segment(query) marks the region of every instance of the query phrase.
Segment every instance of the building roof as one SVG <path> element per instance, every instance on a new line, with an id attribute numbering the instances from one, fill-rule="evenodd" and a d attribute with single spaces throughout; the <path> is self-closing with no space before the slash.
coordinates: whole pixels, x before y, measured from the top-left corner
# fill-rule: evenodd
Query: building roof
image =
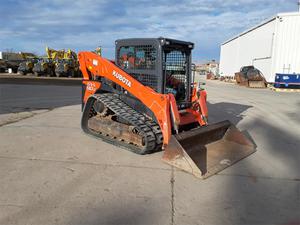
<path id="1" fill-rule="evenodd" d="M 229 39 L 221 44 L 222 45 L 226 44 L 244 35 L 262 26 L 270 22 L 271 22 L 277 18 L 289 16 L 300 16 L 300 12 L 289 12 L 287 13 L 279 13 L 272 17 L 265 20 L 259 24 L 250 28 L 235 36 Z"/>

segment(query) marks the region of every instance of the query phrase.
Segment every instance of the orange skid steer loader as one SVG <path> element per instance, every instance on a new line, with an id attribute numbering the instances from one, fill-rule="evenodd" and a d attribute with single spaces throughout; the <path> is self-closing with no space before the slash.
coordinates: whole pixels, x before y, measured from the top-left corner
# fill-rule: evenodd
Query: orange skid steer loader
<path id="1" fill-rule="evenodd" d="M 116 41 L 116 47 L 115 62 L 110 61 L 92 52 L 79 52 L 80 68 L 83 74 L 83 90 L 82 94 L 83 104 L 83 111 L 81 124 L 82 128 L 86 133 L 99 138 L 109 143 L 123 147 L 139 154 L 148 154 L 164 149 L 163 161 L 192 174 L 198 177 L 205 178 L 220 171 L 254 152 L 256 147 L 233 125 L 229 121 L 225 121 L 210 125 L 208 123 L 208 115 L 206 103 L 207 96 L 206 91 L 193 82 L 191 67 L 191 53 L 194 43 L 164 38 L 143 38 L 141 39 L 125 39 Z"/>

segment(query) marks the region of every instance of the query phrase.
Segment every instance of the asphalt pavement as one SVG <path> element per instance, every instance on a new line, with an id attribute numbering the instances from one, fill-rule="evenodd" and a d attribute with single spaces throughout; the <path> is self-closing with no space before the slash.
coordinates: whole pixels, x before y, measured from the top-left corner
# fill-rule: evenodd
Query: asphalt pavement
<path id="1" fill-rule="evenodd" d="M 0 114 L 13 113 L 19 112 L 36 110 L 43 109 L 53 109 L 59 107 L 71 105 L 80 104 L 81 102 L 81 85 L 74 86 L 52 85 L 22 84 L 2 84 L 0 81 Z"/>

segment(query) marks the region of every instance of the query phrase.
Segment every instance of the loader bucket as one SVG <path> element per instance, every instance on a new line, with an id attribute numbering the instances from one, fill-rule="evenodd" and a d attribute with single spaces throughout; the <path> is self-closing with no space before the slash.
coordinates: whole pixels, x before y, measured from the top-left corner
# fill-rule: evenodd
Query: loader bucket
<path id="1" fill-rule="evenodd" d="M 162 160 L 171 165 L 194 175 L 200 178 L 206 178 L 214 174 L 215 174 L 229 166 L 246 157 L 256 151 L 254 144 L 241 132 L 232 124 L 228 121 L 223 121 L 218 123 L 184 132 L 176 135 L 172 135 L 171 139 L 165 150 Z"/>

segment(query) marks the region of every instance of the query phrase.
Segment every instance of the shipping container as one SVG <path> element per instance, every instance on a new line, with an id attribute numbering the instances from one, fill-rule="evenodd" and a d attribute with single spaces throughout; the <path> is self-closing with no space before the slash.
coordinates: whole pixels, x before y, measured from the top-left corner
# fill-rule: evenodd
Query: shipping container
<path id="1" fill-rule="evenodd" d="M 220 75 L 223 76 L 234 77 L 234 74 L 239 71 L 241 67 L 252 65 L 261 71 L 268 83 L 275 83 L 275 77 L 277 73 L 284 74 L 300 74 L 300 12 L 295 12 L 293 13 L 281 13 L 238 35 L 225 42 L 221 45 L 220 60 Z"/>

